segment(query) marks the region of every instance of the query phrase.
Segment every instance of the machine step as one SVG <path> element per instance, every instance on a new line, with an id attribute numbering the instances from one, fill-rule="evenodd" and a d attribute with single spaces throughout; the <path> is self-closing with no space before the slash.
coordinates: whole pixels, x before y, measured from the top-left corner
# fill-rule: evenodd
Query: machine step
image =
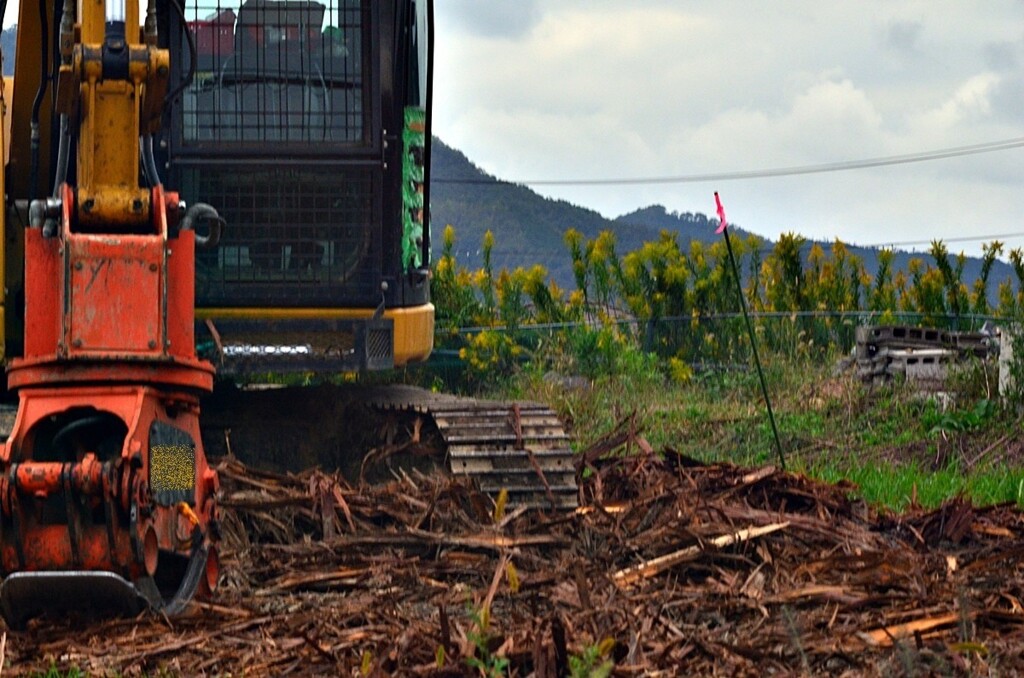
<path id="1" fill-rule="evenodd" d="M 450 470 L 454 475 L 475 478 L 483 491 L 494 495 L 505 489 L 511 504 L 546 509 L 574 509 L 577 505 L 577 487 L 569 438 L 556 414 L 545 405 L 528 402 L 503 402 L 460 397 L 447 394 L 438 394 L 411 386 L 387 386 L 373 389 L 367 394 L 367 402 L 378 409 L 416 413 L 432 419 L 444 441 Z"/>

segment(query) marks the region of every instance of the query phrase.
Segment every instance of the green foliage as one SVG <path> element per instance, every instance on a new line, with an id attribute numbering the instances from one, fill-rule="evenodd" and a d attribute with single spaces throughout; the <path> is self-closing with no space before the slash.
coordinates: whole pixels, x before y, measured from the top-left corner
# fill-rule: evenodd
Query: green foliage
<path id="1" fill-rule="evenodd" d="M 492 651 L 491 644 L 493 637 L 490 632 L 490 613 L 486 607 L 476 609 L 469 607 L 469 613 L 472 623 L 472 627 L 467 634 L 467 639 L 474 644 L 475 651 L 474 655 L 465 658 L 466 665 L 477 670 L 482 677 L 489 678 L 497 678 L 508 675 L 509 662 L 508 658 L 496 656 Z"/>
<path id="2" fill-rule="evenodd" d="M 813 245 L 808 256 L 808 270 L 806 275 L 807 297 L 803 308 L 815 310 L 844 311 L 858 310 L 861 306 L 861 295 L 862 281 L 865 276 L 860 259 L 849 254 L 845 245 L 837 239 L 831 249 L 831 259 L 827 258 L 821 246 L 817 244 Z"/>
<path id="3" fill-rule="evenodd" d="M 931 245 L 931 253 L 935 261 L 936 267 L 942 282 L 945 306 L 942 310 L 942 314 L 952 316 L 954 328 L 959 328 L 959 317 L 968 310 L 969 306 L 968 294 L 966 286 L 962 280 L 966 256 L 962 253 L 955 258 L 956 268 L 950 263 L 950 256 L 946 247 L 941 241 L 933 241 Z"/>
<path id="4" fill-rule="evenodd" d="M 484 233 L 483 244 L 483 267 L 478 273 L 477 285 L 482 296 L 483 316 L 478 322 L 482 325 L 493 323 L 496 315 L 495 288 L 492 261 L 492 255 L 494 243 L 493 233 L 489 230 Z"/>
<path id="5" fill-rule="evenodd" d="M 689 277 L 683 257 L 674 235 L 664 230 L 658 242 L 645 244 L 641 249 L 627 255 L 623 261 L 623 266 L 619 268 L 619 284 L 625 305 L 634 317 L 646 319 L 642 342 L 645 351 L 654 351 L 657 347 L 666 345 L 674 346 L 676 342 L 670 337 L 658 337 L 657 332 L 659 322 L 662 318 L 687 315 L 687 284 Z"/>
<path id="6" fill-rule="evenodd" d="M 989 279 L 991 275 L 992 268 L 1003 249 L 1003 244 L 997 240 L 983 245 L 983 254 L 981 271 L 973 283 L 970 301 L 971 312 L 978 315 L 988 315 L 992 313 L 988 298 Z"/>
<path id="7" fill-rule="evenodd" d="M 899 509 L 913 501 L 930 508 L 962 494 L 982 504 L 1024 500 L 1024 473 L 1017 460 L 979 455 L 1012 426 L 1015 415 L 1000 409 L 996 401 L 970 402 L 948 427 L 970 428 L 967 432 L 950 431 L 946 441 L 930 433 L 938 406 L 900 387 L 880 390 L 863 387 L 848 376 L 830 379 L 831 362 L 773 359 L 766 376 L 789 468 L 828 482 L 852 481 L 851 493 L 868 501 Z M 691 380 L 681 383 L 658 378 L 624 377 L 594 380 L 584 389 L 563 389 L 530 372 L 520 374 L 500 396 L 546 401 L 553 406 L 570 427 L 580 449 L 587 447 L 635 411 L 637 428 L 656 451 L 670 448 L 691 457 L 711 462 L 726 461 L 742 465 L 777 463 L 774 443 L 754 370 L 696 372 Z M 825 393 L 819 392 L 821 384 L 831 384 Z M 842 387 L 833 395 L 826 394 L 841 383 Z"/>
<path id="8" fill-rule="evenodd" d="M 49 669 L 45 672 L 38 672 L 31 674 L 34 678 L 85 678 L 86 674 L 76 667 L 71 667 L 65 670 L 58 668 L 56 663 L 52 663 Z"/>
<path id="9" fill-rule="evenodd" d="M 470 273 L 458 264 L 454 255 L 455 231 L 450 225 L 445 228 L 441 255 L 435 263 L 432 273 L 431 294 L 435 305 L 437 326 L 450 330 L 475 324 L 481 313 L 481 305 L 476 295 Z"/>
<path id="10" fill-rule="evenodd" d="M 614 662 L 607 658 L 614 646 L 614 642 L 611 638 L 607 638 L 599 644 L 587 646 L 580 655 L 569 655 L 569 674 L 571 678 L 609 678 L 614 668 Z"/>
<path id="11" fill-rule="evenodd" d="M 563 292 L 556 283 L 547 281 L 547 272 L 543 267 L 536 265 L 527 271 L 517 269 L 516 274 L 521 277 L 521 288 L 532 306 L 532 319 L 530 316 L 531 310 L 525 303 L 522 308 L 524 314 L 523 323 L 533 320 L 539 323 L 560 323 L 580 320 L 582 316 L 582 305 L 575 305 L 565 301 Z"/>
<path id="12" fill-rule="evenodd" d="M 1015 282 L 1005 281 L 999 285 L 999 314 L 1004 317 L 1018 319 L 1024 316 L 1024 252 L 1019 248 L 1014 248 L 1009 253 L 1010 264 L 1014 272 Z"/>
<path id="13" fill-rule="evenodd" d="M 566 336 L 574 372 L 588 378 L 613 377 L 627 374 L 640 375 L 651 375 L 657 373 L 657 359 L 653 356 L 644 353 L 630 344 L 614 326 L 606 326 L 596 329 L 580 327 L 569 330 Z"/>
<path id="14" fill-rule="evenodd" d="M 923 260 L 916 258 L 911 260 L 908 269 L 910 277 L 910 285 L 908 293 L 904 294 L 901 300 L 901 308 L 906 311 L 911 311 L 923 314 L 922 324 L 929 326 L 935 326 L 939 319 L 946 314 L 946 306 L 943 276 L 940 272 L 925 265 Z"/>
<path id="15" fill-rule="evenodd" d="M 960 362 L 949 367 L 945 383 L 948 391 L 956 394 L 957 404 L 977 402 L 983 400 L 992 402 L 994 408 L 1000 396 L 998 392 L 998 375 L 999 369 L 998 360 L 994 358 L 984 359 L 971 356 Z"/>
<path id="16" fill-rule="evenodd" d="M 800 251 L 805 242 L 804 238 L 791 233 L 783 233 L 773 251 L 765 261 L 765 288 L 767 301 L 773 310 L 782 311 L 795 311 L 807 308 L 807 290 L 805 284 L 805 273 L 801 260 Z"/>
<path id="17" fill-rule="evenodd" d="M 588 286 L 588 270 L 583 251 L 583 244 L 584 238 L 582 234 L 574 229 L 569 229 L 565 235 L 565 243 L 569 249 L 572 262 L 572 268 L 575 281 L 578 290 L 582 292 L 586 302 L 586 293 Z"/>
<path id="18" fill-rule="evenodd" d="M 1006 445 L 992 446 L 1015 428 L 1017 415 L 992 398 L 974 396 L 961 398 L 965 405 L 944 417 L 936 402 L 918 397 L 907 384 L 875 389 L 861 384 L 848 373 L 832 376 L 835 354 L 824 360 L 774 355 L 765 365 L 767 382 L 789 469 L 828 482 L 851 481 L 850 493 L 869 502 L 902 510 L 913 501 L 929 509 L 961 494 L 980 504 L 1014 502 L 1024 506 L 1024 472 L 1018 458 L 1000 456 Z M 755 370 L 738 368 L 728 370 L 694 371 L 690 379 L 676 382 L 660 374 L 644 377 L 633 375 L 594 379 L 581 388 L 553 384 L 534 368 L 521 372 L 492 396 L 545 401 L 555 408 L 572 433 L 578 449 L 585 449 L 635 412 L 636 428 L 656 451 L 670 448 L 684 455 L 709 462 L 725 461 L 742 465 L 778 463 Z M 932 432 L 936 426 L 946 427 L 945 434 Z"/>
<path id="19" fill-rule="evenodd" d="M 466 346 L 460 348 L 459 355 L 466 365 L 466 377 L 476 384 L 493 383 L 507 377 L 511 374 L 524 350 L 509 334 L 492 330 L 485 330 L 469 336 Z"/>
<path id="20" fill-rule="evenodd" d="M 969 474 L 956 464 L 951 464 L 935 469 L 927 468 L 919 464 L 896 464 L 888 463 L 836 465 L 822 464 L 807 470 L 810 474 L 828 482 L 849 481 L 856 486 L 856 494 L 872 504 L 888 507 L 897 511 L 905 510 L 913 503 L 928 508 L 934 508 L 956 496 L 966 496 L 981 505 L 1009 502 L 1024 506 L 1024 474 L 1018 469 L 987 469 Z"/>
<path id="21" fill-rule="evenodd" d="M 892 263 L 893 259 L 893 251 L 889 249 L 884 249 L 879 252 L 878 259 L 878 268 L 874 280 L 874 284 L 869 292 L 868 303 L 868 310 L 881 313 L 887 312 L 891 313 L 897 311 L 897 291 L 893 279 Z"/>
<path id="22" fill-rule="evenodd" d="M 703 366 L 731 367 L 751 365 L 752 347 L 740 314 L 740 294 L 724 241 L 680 243 L 678 234 L 669 231 L 621 256 L 613 233 L 608 230 L 590 238 L 571 228 L 563 235 L 577 289 L 562 291 L 542 265 L 499 271 L 493 268 L 494 234 L 488 231 L 482 236 L 482 268 L 471 272 L 455 261 L 453 228 L 445 231 L 441 255 L 435 263 L 433 293 L 436 308 L 437 346 L 461 355 L 470 385 L 477 387 L 497 384 L 527 364 L 540 373 L 550 370 L 595 379 L 635 373 L 642 378 L 660 374 L 666 379 L 684 384 Z M 893 269 L 894 251 L 881 251 L 877 274 L 869 277 L 862 261 L 838 240 L 825 247 L 786 233 L 768 254 L 761 256 L 762 241 L 753 236 L 731 240 L 739 269 L 743 271 L 742 294 L 749 309 L 761 312 L 752 318 L 758 347 L 765 359 L 816 360 L 851 351 L 858 323 L 917 324 L 973 330 L 980 321 L 970 314 L 989 310 L 987 279 L 1003 246 L 998 242 L 987 245 L 980 278 L 970 288 L 963 282 L 966 257 L 951 255 L 941 241 L 932 243 L 930 260 L 913 258 L 905 271 Z M 1024 310 L 1024 295 L 1010 283 L 999 287 L 999 310 Z M 1024 287 L 1024 255 L 1017 249 L 1008 253 L 1020 283 Z"/>
<path id="23" fill-rule="evenodd" d="M 933 400 L 929 402 L 929 406 L 922 415 L 921 422 L 931 435 L 937 435 L 943 433 L 964 433 L 977 430 L 988 423 L 995 417 L 997 410 L 995 403 L 987 398 L 978 401 L 971 410 L 959 410 L 941 411 Z"/>

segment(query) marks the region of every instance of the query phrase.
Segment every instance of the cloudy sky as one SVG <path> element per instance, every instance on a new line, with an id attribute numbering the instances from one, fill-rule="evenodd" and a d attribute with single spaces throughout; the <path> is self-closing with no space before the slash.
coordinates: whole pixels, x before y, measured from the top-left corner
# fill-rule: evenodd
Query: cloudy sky
<path id="1" fill-rule="evenodd" d="M 435 133 L 492 175 L 515 181 L 681 176 L 802 166 L 906 154 L 1024 138 L 1024 1 L 990 0 L 976 3 L 944 0 L 861 0 L 855 3 L 796 0 L 436 0 Z M 672 210 L 714 213 L 713 190 L 721 192 L 730 221 L 770 238 L 789 231 L 816 238 L 871 244 L 944 239 L 953 251 L 980 252 L 980 242 L 953 239 L 1020 233 L 1001 239 L 1010 247 L 1024 247 L 1024 147 L 979 155 L 843 172 L 705 183 L 611 186 L 535 186 L 539 193 L 566 199 L 613 217 L 656 202 Z"/>

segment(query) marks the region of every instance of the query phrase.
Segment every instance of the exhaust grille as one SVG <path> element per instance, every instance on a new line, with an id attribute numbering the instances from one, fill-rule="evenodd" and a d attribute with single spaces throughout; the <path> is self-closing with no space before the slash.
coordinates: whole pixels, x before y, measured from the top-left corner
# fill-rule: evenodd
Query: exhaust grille
<path id="1" fill-rule="evenodd" d="M 389 325 L 385 327 L 377 329 L 369 329 L 367 335 L 367 342 L 366 351 L 367 357 L 370 361 L 386 359 L 392 358 L 393 331 Z"/>

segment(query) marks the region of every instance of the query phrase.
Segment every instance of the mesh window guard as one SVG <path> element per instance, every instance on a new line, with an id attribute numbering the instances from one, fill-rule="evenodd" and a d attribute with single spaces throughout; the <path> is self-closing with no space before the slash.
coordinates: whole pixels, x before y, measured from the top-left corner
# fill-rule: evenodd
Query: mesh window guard
<path id="1" fill-rule="evenodd" d="M 181 111 L 184 143 L 211 142 L 273 143 L 278 142 L 363 142 L 368 136 L 364 111 L 363 47 L 366 17 L 359 0 L 328 0 L 327 4 L 311 0 L 190 0 L 186 5 L 186 17 L 195 37 L 197 53 L 195 81 L 183 95 Z"/>
<path id="2" fill-rule="evenodd" d="M 379 299 L 380 245 L 373 212 L 374 183 L 371 174 L 359 171 L 274 168 L 223 172 L 216 168 L 206 171 L 197 169 L 184 174 L 186 193 L 216 206 L 229 223 L 216 250 L 197 252 L 197 297 L 200 303 L 236 303 L 257 302 L 287 304 L 335 303 L 360 300 L 367 304 Z"/>

